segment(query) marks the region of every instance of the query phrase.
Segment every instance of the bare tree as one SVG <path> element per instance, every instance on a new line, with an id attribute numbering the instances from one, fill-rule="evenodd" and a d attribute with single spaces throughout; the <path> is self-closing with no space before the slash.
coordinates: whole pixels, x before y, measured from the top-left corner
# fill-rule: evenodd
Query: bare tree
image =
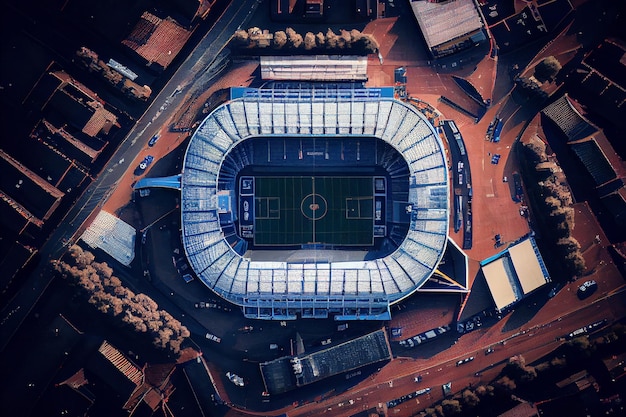
<path id="1" fill-rule="evenodd" d="M 305 35 L 304 40 L 304 46 L 305 50 L 310 50 L 316 47 L 316 39 L 315 35 L 311 32 L 307 32 Z"/>
<path id="2" fill-rule="evenodd" d="M 287 43 L 287 34 L 283 31 L 277 31 L 274 33 L 273 42 L 273 47 L 277 49 L 280 49 L 284 47 Z"/>
<path id="3" fill-rule="evenodd" d="M 525 142 L 523 144 L 526 149 L 530 151 L 530 155 L 532 155 L 532 160 L 534 163 L 547 161 L 546 149 L 546 145 L 539 137 L 533 136 Z"/>
<path id="4" fill-rule="evenodd" d="M 287 28 L 285 32 L 286 32 L 289 45 L 294 48 L 298 48 L 302 45 L 303 41 L 302 35 L 298 34 L 293 28 Z"/>
<path id="5" fill-rule="evenodd" d="M 332 49 L 337 48 L 338 44 L 338 37 L 330 28 L 327 30 L 326 37 L 326 44 L 328 48 Z"/>
<path id="6" fill-rule="evenodd" d="M 243 44 L 247 45 L 249 40 L 249 36 L 247 31 L 243 30 L 237 30 L 234 35 L 234 39 L 240 43 Z"/>
<path id="7" fill-rule="evenodd" d="M 318 32 L 315 37 L 316 37 L 316 44 L 318 48 L 322 48 L 326 46 L 326 39 L 325 35 L 321 32 Z"/>
<path id="8" fill-rule="evenodd" d="M 468 389 L 465 389 L 462 394 L 463 404 L 467 407 L 471 408 L 476 406 L 479 404 L 480 400 L 476 393 Z"/>
<path id="9" fill-rule="evenodd" d="M 358 44 L 366 51 L 369 53 L 374 53 L 378 51 L 379 47 L 379 45 L 375 38 L 372 34 L 362 34 L 362 37 L 358 40 Z"/>
<path id="10" fill-rule="evenodd" d="M 350 32 L 346 30 L 341 29 L 340 34 L 340 41 L 343 45 L 343 47 L 351 48 L 353 40 Z"/>
<path id="11" fill-rule="evenodd" d="M 462 412 L 461 406 L 459 401 L 455 399 L 444 399 L 441 404 L 445 415 L 446 416 L 451 416 L 458 415 Z"/>

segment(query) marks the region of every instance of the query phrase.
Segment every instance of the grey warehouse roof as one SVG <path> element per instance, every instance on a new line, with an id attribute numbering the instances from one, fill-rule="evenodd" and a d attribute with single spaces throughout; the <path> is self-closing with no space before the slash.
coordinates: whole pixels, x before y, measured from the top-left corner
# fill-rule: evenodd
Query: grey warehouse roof
<path id="1" fill-rule="evenodd" d="M 477 10 L 472 0 L 456 0 L 443 3 L 432 3 L 424 1 L 411 1 L 410 4 L 428 46 L 432 48 L 439 45 L 467 34 L 483 27 Z"/>

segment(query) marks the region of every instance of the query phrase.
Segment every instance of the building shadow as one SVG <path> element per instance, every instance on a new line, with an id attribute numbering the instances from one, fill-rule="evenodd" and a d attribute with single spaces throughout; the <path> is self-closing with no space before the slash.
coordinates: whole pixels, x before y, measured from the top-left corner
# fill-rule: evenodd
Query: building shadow
<path id="1" fill-rule="evenodd" d="M 527 323 L 542 309 L 549 299 L 548 294 L 552 286 L 546 285 L 535 293 L 528 297 L 523 299 L 516 305 L 514 310 L 507 320 L 506 324 L 503 327 L 502 331 L 506 332 L 522 328 Z"/>

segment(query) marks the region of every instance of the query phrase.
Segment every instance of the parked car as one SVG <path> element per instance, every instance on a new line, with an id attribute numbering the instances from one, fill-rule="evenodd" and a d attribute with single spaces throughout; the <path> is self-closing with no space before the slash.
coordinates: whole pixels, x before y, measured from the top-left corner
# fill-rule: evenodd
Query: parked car
<path id="1" fill-rule="evenodd" d="M 226 375 L 231 382 L 236 385 L 240 387 L 243 387 L 245 384 L 243 378 L 231 372 L 227 372 Z"/>
<path id="2" fill-rule="evenodd" d="M 217 343 L 221 343 L 221 338 L 217 336 L 210 333 L 208 333 L 204 336 L 208 339 L 213 341 Z"/>
<path id="3" fill-rule="evenodd" d="M 590 280 L 585 282 L 580 286 L 579 287 L 577 293 L 578 297 L 582 300 L 587 298 L 593 294 L 597 289 L 597 285 L 596 281 L 592 280 Z"/>
<path id="4" fill-rule="evenodd" d="M 442 389 L 444 396 L 451 394 L 452 390 L 451 385 L 452 387 L 452 383 L 451 382 L 447 382 L 449 383 L 442 384 Z"/>
<path id="5" fill-rule="evenodd" d="M 495 351 L 493 347 L 489 347 L 486 351 L 485 349 L 485 355 L 488 355 L 494 352 Z"/>
<path id="6" fill-rule="evenodd" d="M 218 306 L 216 303 L 212 302 L 206 302 L 202 301 L 194 304 L 195 308 L 218 308 Z"/>
<path id="7" fill-rule="evenodd" d="M 139 165 L 139 169 L 142 170 L 144 170 L 153 162 L 154 158 L 152 155 L 149 155 L 145 157 Z"/>
<path id="8" fill-rule="evenodd" d="M 148 145 L 149 146 L 151 147 L 155 145 L 159 138 L 160 137 L 159 134 L 156 134 L 149 140 Z"/>
<path id="9" fill-rule="evenodd" d="M 474 358 L 475 357 L 471 356 L 470 357 L 457 361 L 456 366 L 459 366 L 470 362 L 474 360 Z"/>

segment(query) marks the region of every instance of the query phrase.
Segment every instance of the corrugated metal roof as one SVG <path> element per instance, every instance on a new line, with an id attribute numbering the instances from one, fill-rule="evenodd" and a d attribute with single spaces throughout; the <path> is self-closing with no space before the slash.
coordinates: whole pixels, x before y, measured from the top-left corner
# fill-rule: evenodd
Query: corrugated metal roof
<path id="1" fill-rule="evenodd" d="M 472 0 L 457 0 L 444 3 L 433 3 L 422 1 L 414 1 L 410 2 L 413 11 L 427 44 L 430 48 L 434 47 L 482 28 L 483 24 Z"/>
<path id="2" fill-rule="evenodd" d="M 542 110 L 542 113 L 555 123 L 567 137 L 569 142 L 580 140 L 595 134 L 598 130 L 595 126 L 588 121 L 574 108 L 567 95 L 565 95 L 560 98 Z"/>
<path id="3" fill-rule="evenodd" d="M 617 177 L 617 174 L 604 153 L 594 138 L 590 140 L 579 143 L 575 143 L 571 145 L 573 150 L 594 180 L 597 187 Z"/>

